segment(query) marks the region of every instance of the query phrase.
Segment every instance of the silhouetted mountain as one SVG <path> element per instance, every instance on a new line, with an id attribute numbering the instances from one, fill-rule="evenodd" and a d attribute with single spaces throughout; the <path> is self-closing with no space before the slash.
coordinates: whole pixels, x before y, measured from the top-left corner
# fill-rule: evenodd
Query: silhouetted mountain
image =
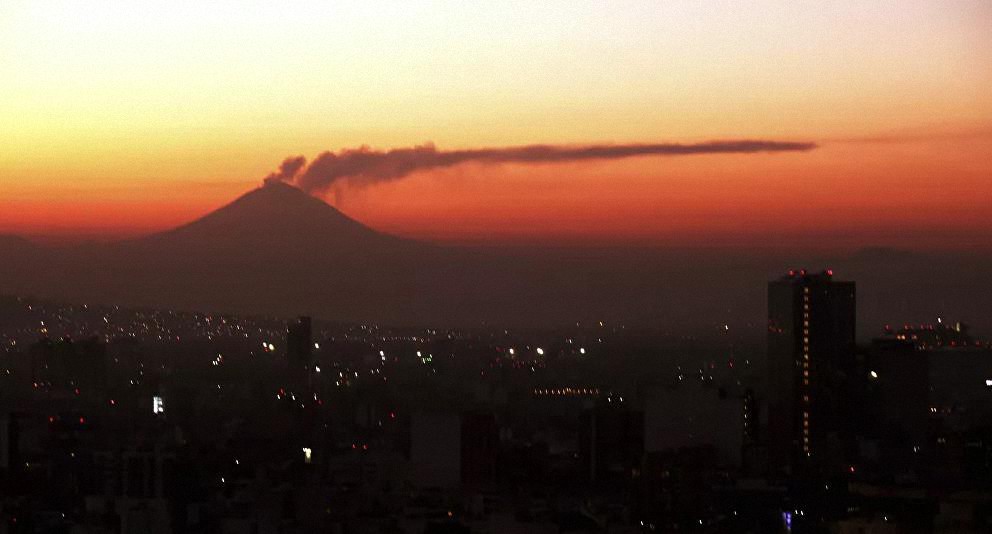
<path id="1" fill-rule="evenodd" d="M 669 329 L 708 328 L 729 323 L 763 336 L 766 282 L 790 268 L 833 268 L 841 278 L 858 281 L 859 331 L 871 336 L 883 323 L 924 320 L 940 313 L 973 323 L 979 333 L 992 324 L 992 314 L 985 304 L 992 301 L 992 260 L 988 254 L 923 254 L 877 249 L 845 256 L 804 254 L 790 250 L 602 248 L 451 248 L 398 238 L 368 228 L 324 202 L 286 184 L 272 184 L 254 190 L 198 220 L 169 231 L 123 242 L 62 247 L 41 247 L 18 238 L 0 237 L 0 292 L 81 302 L 286 315 L 309 314 L 328 319 L 422 325 L 476 324 L 485 321 L 515 326 L 559 324 L 604 319 Z"/>
<path id="2" fill-rule="evenodd" d="M 199 219 L 175 229 L 140 239 L 133 243 L 144 246 L 219 247 L 229 250 L 250 249 L 256 253 L 264 247 L 274 247 L 282 250 L 318 246 L 377 248 L 411 244 L 405 240 L 377 232 L 348 217 L 332 206 L 290 185 L 282 183 L 270 183 L 252 191 Z"/>
<path id="3" fill-rule="evenodd" d="M 114 280 L 105 280 L 123 300 L 137 287 L 144 287 L 157 304 L 164 295 L 172 306 L 206 309 L 231 309 L 288 314 L 307 313 L 341 318 L 372 319 L 378 316 L 398 317 L 412 313 L 415 273 L 410 267 L 430 263 L 436 252 L 434 246 L 379 233 L 344 215 L 339 210 L 289 185 L 276 183 L 262 186 L 197 220 L 172 230 L 94 250 L 88 263 L 105 266 L 107 272 L 116 272 Z M 127 273 L 119 267 L 127 265 Z"/>
<path id="4" fill-rule="evenodd" d="M 338 318 L 372 319 L 378 317 L 397 318 L 413 314 L 416 274 L 410 267 L 434 263 L 436 247 L 379 233 L 349 218 L 330 205 L 286 184 L 270 184 L 249 192 L 224 207 L 179 228 L 145 237 L 109 244 L 28 249 L 26 241 L 0 240 L 2 256 L 16 260 L 0 265 L 2 291 L 87 301 L 198 309 L 288 314 L 307 313 Z"/>

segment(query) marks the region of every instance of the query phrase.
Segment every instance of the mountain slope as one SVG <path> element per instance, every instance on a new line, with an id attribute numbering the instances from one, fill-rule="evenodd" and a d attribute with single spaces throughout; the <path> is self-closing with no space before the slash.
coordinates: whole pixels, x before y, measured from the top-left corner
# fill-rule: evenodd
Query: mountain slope
<path id="1" fill-rule="evenodd" d="M 294 315 L 302 313 L 345 319 L 401 318 L 419 315 L 417 297 L 423 284 L 434 284 L 422 276 L 445 262 L 441 248 L 384 234 L 366 227 L 322 201 L 286 184 L 270 184 L 249 192 L 201 218 L 172 230 L 122 242 L 39 249 L 29 255 L 19 241 L 13 240 L 8 257 L 17 261 L 0 262 L 0 291 L 45 296 L 82 302 L 95 302 L 202 310 L 223 310 Z"/>
<path id="2" fill-rule="evenodd" d="M 410 313 L 417 282 L 415 266 L 433 265 L 438 251 L 430 245 L 379 233 L 350 218 L 328 204 L 289 185 L 276 183 L 260 187 L 195 221 L 172 230 L 94 251 L 88 264 L 101 266 L 91 270 L 88 279 L 103 278 L 104 294 L 119 295 L 120 299 L 148 298 L 149 304 L 164 302 L 180 308 L 227 309 L 286 314 L 308 313 L 339 318 L 350 317 L 366 319 L 386 312 Z"/>
<path id="3" fill-rule="evenodd" d="M 292 186 L 280 183 L 271 183 L 249 192 L 230 203 L 192 222 L 171 230 L 132 241 L 128 246 L 151 247 L 218 247 L 221 251 L 233 252 L 248 249 L 253 253 L 263 253 L 274 248 L 281 254 L 313 246 L 354 248 L 358 251 L 375 252 L 385 248 L 411 246 L 413 242 L 377 232 L 350 218 L 326 203 Z"/>
<path id="4" fill-rule="evenodd" d="M 485 321 L 514 326 L 570 323 L 579 320 L 621 319 L 629 323 L 662 326 L 677 332 L 681 325 L 763 324 L 766 282 L 792 266 L 833 267 L 840 277 L 857 280 L 861 332 L 876 332 L 881 323 L 928 319 L 938 314 L 973 322 L 979 331 L 992 320 L 987 303 L 992 301 L 992 257 L 986 252 L 971 254 L 864 253 L 846 257 L 812 255 L 781 249 L 757 253 L 739 249 L 685 250 L 620 247 L 612 249 L 462 249 L 441 247 L 387 235 L 361 225 L 327 204 L 283 183 L 255 189 L 204 217 L 170 231 L 123 242 L 62 247 L 38 246 L 19 238 L 0 238 L 0 292 L 45 297 L 67 301 L 195 310 L 287 315 L 309 314 L 328 319 L 416 325 L 465 325 Z"/>

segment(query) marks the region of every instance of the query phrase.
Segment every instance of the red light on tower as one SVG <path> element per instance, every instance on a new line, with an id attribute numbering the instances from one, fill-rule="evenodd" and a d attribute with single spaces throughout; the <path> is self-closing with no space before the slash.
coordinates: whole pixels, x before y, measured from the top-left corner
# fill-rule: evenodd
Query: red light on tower
<path id="1" fill-rule="evenodd" d="M 829 276 L 833 276 L 833 274 L 834 274 L 832 269 L 828 269 L 827 268 L 826 273 Z"/>

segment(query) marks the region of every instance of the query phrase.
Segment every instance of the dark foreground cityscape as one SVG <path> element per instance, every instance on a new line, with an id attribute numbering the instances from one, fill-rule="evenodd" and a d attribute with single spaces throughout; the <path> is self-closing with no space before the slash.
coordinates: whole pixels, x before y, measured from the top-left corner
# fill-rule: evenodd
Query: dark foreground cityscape
<path id="1" fill-rule="evenodd" d="M 0 534 L 992 534 L 992 0 L 753 1 L 631 0 L 456 1 L 0 0 Z"/>
<path id="2" fill-rule="evenodd" d="M 830 271 L 793 270 L 768 283 L 767 338 L 722 324 L 693 334 L 637 328 L 606 321 L 545 330 L 390 328 L 378 325 L 326 323 L 306 316 L 292 319 L 117 308 L 10 296 L 0 298 L 0 532 L 210 533 L 388 533 L 701 532 L 802 533 L 988 532 L 992 527 L 992 347 L 955 318 L 935 317 L 932 323 L 878 325 L 876 338 L 860 343 L 855 339 L 856 281 L 842 281 Z"/>

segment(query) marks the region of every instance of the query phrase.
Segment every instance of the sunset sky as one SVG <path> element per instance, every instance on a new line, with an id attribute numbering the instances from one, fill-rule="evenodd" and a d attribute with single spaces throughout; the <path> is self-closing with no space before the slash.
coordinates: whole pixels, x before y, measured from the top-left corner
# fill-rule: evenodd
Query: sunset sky
<path id="1" fill-rule="evenodd" d="M 831 2 L 286 2 L 57 2 L 4 0 L 0 7 L 0 233 L 68 238 L 129 236 L 164 229 L 189 221 L 255 187 L 287 157 L 365 146 L 386 150 L 432 142 L 443 150 L 542 144 L 692 143 L 728 139 L 761 139 L 818 143 L 808 152 L 658 156 L 548 164 L 464 164 L 378 185 L 340 189 L 324 197 L 349 215 L 377 229 L 407 236 L 463 243 L 606 243 L 733 245 L 815 243 L 839 247 L 886 245 L 937 248 L 992 246 L 992 1 Z"/>

